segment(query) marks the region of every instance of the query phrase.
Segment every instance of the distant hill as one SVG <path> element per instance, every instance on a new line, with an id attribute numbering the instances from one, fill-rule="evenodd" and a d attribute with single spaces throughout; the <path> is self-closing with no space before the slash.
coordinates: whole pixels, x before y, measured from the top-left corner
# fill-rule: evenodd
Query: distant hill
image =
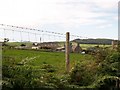
<path id="1" fill-rule="evenodd" d="M 83 44 L 105 44 L 110 45 L 113 39 L 77 39 L 70 41 L 73 42 L 77 42 Z"/>

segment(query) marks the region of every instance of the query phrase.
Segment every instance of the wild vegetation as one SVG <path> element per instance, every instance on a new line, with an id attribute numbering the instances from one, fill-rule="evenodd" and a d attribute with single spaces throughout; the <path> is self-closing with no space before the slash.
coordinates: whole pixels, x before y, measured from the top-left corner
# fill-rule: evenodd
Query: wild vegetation
<path id="1" fill-rule="evenodd" d="M 11 49 L 7 47 L 3 49 L 3 57 L 2 55 L 3 60 L 2 61 L 3 65 L 2 69 L 3 75 L 3 89 L 17 88 L 21 88 L 21 90 L 26 88 L 30 88 L 34 89 L 39 88 L 48 88 L 56 90 L 57 89 L 64 89 L 83 88 L 81 89 L 88 88 L 99 88 L 97 89 L 106 88 L 108 89 L 117 88 L 120 75 L 120 65 L 119 67 L 120 61 L 120 55 L 119 51 L 115 50 L 112 50 L 108 48 L 98 47 L 94 53 L 83 54 L 73 53 L 70 54 L 70 63 L 71 69 L 69 73 L 66 73 L 65 68 L 65 56 L 64 52 L 48 52 L 44 51 L 28 50 L 23 50 Z"/>

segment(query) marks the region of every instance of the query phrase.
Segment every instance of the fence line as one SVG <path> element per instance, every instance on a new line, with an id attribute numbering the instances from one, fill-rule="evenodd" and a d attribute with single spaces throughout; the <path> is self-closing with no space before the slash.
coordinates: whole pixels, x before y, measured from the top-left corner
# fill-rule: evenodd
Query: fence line
<path id="1" fill-rule="evenodd" d="M 53 36 L 56 38 L 57 36 L 60 40 L 60 38 L 64 38 L 64 42 L 65 40 L 65 38 L 66 34 L 61 33 L 57 32 L 54 32 L 37 29 L 31 28 L 22 27 L 10 25 L 0 24 L 0 26 L 4 29 L 9 30 L 7 29 L 12 30 L 10 29 L 15 30 L 12 32 L 17 31 L 23 31 L 20 33 L 26 33 L 24 32 L 31 34 L 32 34 L 32 33 L 35 35 L 41 35 L 39 33 L 43 34 L 43 37 L 46 36 L 48 37 Z M 76 35 L 70 35 L 71 39 L 81 38 L 79 39 L 83 38 L 86 38 L 87 40 L 87 37 L 80 36 Z M 43 40 L 44 41 L 45 41 L 44 37 Z M 27 31 L 28 32 L 25 31 L 26 29 Z M 33 32 L 34 32 L 35 33 L 33 33 Z M 30 40 L 30 39 L 29 38 L 29 40 Z M 55 39 L 55 41 L 56 41 L 56 40 Z"/>

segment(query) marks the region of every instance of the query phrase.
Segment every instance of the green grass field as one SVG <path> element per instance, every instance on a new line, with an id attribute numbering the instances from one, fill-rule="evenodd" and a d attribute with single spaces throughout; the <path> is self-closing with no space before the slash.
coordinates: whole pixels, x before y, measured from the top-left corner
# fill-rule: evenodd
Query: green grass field
<path id="1" fill-rule="evenodd" d="M 119 53 L 114 50 L 112 50 L 109 48 L 100 48 L 98 53 L 94 54 L 86 54 L 74 53 L 70 53 L 70 72 L 68 73 L 66 72 L 65 63 L 65 53 L 63 52 L 54 52 L 38 50 L 32 50 L 28 49 L 28 50 L 15 49 L 4 46 L 2 52 L 2 72 L 3 86 L 4 88 L 9 87 L 9 88 L 13 87 L 14 88 L 18 87 L 22 88 L 26 87 L 33 88 L 37 87 L 40 88 L 59 88 L 63 87 L 63 88 L 67 87 L 72 88 L 94 88 L 99 87 L 97 88 L 103 87 L 103 84 L 106 87 L 112 85 L 112 83 L 115 88 L 115 86 L 114 82 L 111 82 L 111 80 L 115 79 L 113 77 L 113 76 L 117 77 L 117 70 L 119 70 L 118 63 L 119 63 L 118 59 L 120 55 L 119 54 Z M 113 71 L 116 70 L 115 72 Z M 105 81 L 107 80 L 108 82 Z"/>
<path id="2" fill-rule="evenodd" d="M 90 47 L 94 47 L 98 45 L 96 44 L 80 44 L 80 45 L 82 49 L 86 49 Z M 111 47 L 111 45 L 99 45 L 99 47 Z"/>
<path id="3" fill-rule="evenodd" d="M 57 72 L 55 73 L 59 73 L 63 74 L 65 71 L 65 53 L 63 52 L 47 52 L 40 50 L 41 51 L 31 50 L 21 50 L 13 49 L 9 49 L 5 48 L 7 49 L 3 49 L 3 65 L 6 64 L 4 65 L 8 64 L 8 65 L 12 62 L 14 62 L 15 65 L 20 65 L 21 63 L 24 64 L 25 62 L 25 65 L 29 65 L 36 68 L 40 68 L 45 64 L 49 64 L 53 66 L 53 67 L 57 69 Z M 73 65 L 77 64 L 75 63 L 79 61 L 81 62 L 85 62 L 89 63 L 90 60 L 92 62 L 94 60 L 93 56 L 86 54 L 84 55 L 76 53 L 71 53 L 70 56 L 70 66 L 71 68 L 75 66 Z M 80 44 L 81 48 L 84 49 L 91 47 L 93 47 L 98 46 L 95 44 Z M 6 43 L 11 46 L 17 45 L 18 46 L 22 44 L 18 42 L 8 42 L 10 43 Z M 101 47 L 111 47 L 111 45 L 99 45 Z M 27 45 L 32 45 L 32 43 L 27 43 Z M 61 45 L 63 45 L 62 43 Z"/>
<path id="4" fill-rule="evenodd" d="M 9 49 L 5 49 L 7 50 L 3 50 L 3 65 L 10 64 L 12 62 L 16 65 L 20 65 L 18 64 L 24 61 L 25 63 L 26 61 L 25 65 L 29 65 L 34 67 L 37 68 L 41 68 L 43 64 L 49 64 L 53 66 L 53 67 L 57 69 L 57 72 L 55 73 L 61 73 L 61 74 L 65 72 L 65 53 L 61 52 L 46 52 L 31 50 L 21 50 Z M 92 62 L 93 58 L 93 57 L 89 55 L 83 55 L 75 53 L 71 53 L 70 56 L 70 63 L 71 69 L 75 64 L 76 62 L 80 61 L 80 62 L 89 60 L 89 61 L 91 60 Z"/>

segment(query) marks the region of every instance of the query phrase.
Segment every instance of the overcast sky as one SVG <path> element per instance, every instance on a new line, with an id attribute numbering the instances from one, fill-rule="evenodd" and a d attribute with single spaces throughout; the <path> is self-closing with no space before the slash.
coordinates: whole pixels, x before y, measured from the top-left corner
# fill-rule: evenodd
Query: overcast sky
<path id="1" fill-rule="evenodd" d="M 118 1 L 120 0 L 0 0 L 0 24 L 16 25 L 21 26 L 33 28 L 42 29 L 44 30 L 57 32 L 64 33 L 68 31 L 73 34 L 86 37 L 93 38 L 108 38 L 117 39 L 118 37 Z"/>

